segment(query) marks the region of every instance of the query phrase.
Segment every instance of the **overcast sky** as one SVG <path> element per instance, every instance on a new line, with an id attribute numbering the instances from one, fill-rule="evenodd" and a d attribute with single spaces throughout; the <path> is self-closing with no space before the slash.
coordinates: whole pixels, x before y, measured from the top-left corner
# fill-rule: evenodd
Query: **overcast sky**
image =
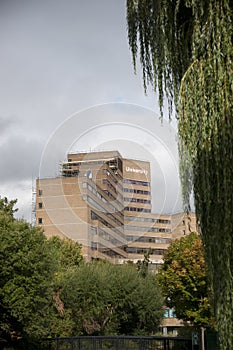
<path id="1" fill-rule="evenodd" d="M 117 149 L 126 157 L 150 160 L 152 168 L 153 200 L 155 212 L 176 212 L 180 210 L 180 199 L 174 125 L 166 122 L 162 126 L 159 119 L 156 95 L 150 91 L 145 97 L 139 66 L 137 75 L 133 73 L 132 60 L 127 40 L 126 9 L 125 0 L 1 0 L 0 5 L 0 151 L 0 195 L 18 199 L 19 216 L 31 221 L 32 184 L 36 177 L 58 175 L 58 164 L 69 150 L 75 151 Z M 55 155 L 51 161 L 51 153 Z"/>

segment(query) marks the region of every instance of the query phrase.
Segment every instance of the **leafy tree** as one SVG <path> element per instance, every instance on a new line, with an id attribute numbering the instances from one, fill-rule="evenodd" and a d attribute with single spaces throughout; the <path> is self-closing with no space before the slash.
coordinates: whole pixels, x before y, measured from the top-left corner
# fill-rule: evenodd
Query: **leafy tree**
<path id="1" fill-rule="evenodd" d="M 13 219 L 14 215 L 15 212 L 19 210 L 17 208 L 15 209 L 14 207 L 17 202 L 17 200 L 13 200 L 9 201 L 6 196 L 2 200 L 0 197 L 0 208 L 1 214 L 5 214 L 9 216 L 9 217 Z"/>
<path id="2" fill-rule="evenodd" d="M 38 338 L 47 335 L 47 319 L 49 312 L 50 299 L 50 294 L 49 286 L 53 277 L 54 265 L 44 234 L 38 228 L 34 228 L 24 221 L 15 220 L 13 217 L 14 210 L 13 209 L 14 201 L 9 202 L 5 199 L 0 199 L 0 238 L 1 242 L 0 249 L 0 312 L 1 316 L 0 323 L 0 329 L 15 337 L 23 337 Z"/>
<path id="3" fill-rule="evenodd" d="M 110 264 L 106 262 L 95 262 L 97 263 L 84 264 L 78 268 L 70 270 L 65 277 L 61 296 L 65 309 L 71 312 L 74 323 L 73 334 L 90 334 L 95 335 L 102 334 L 135 334 L 152 332 L 157 328 L 161 320 L 163 314 L 162 307 L 163 301 L 154 275 L 149 274 L 143 279 L 135 267 L 127 264 L 120 266 Z"/>
<path id="4" fill-rule="evenodd" d="M 164 295 L 166 299 L 167 306 L 175 309 L 177 317 L 186 321 L 190 321 L 193 325 L 200 326 L 208 326 L 213 325 L 212 309 L 210 303 L 206 268 L 204 257 L 204 253 L 201 238 L 195 233 L 191 233 L 189 236 L 183 237 L 172 242 L 164 256 L 164 263 L 159 270 L 158 279 L 163 290 Z"/>
<path id="5" fill-rule="evenodd" d="M 15 220 L 14 216 L 16 200 L 10 201 L 5 198 L 0 200 L 0 237 L 1 241 L 0 250 L 0 331 L 10 334 L 11 338 L 18 339 L 22 338 L 30 340 L 48 336 L 69 336 L 72 332 L 74 325 L 70 310 L 65 310 L 64 305 L 60 297 L 60 293 L 62 288 L 62 282 L 68 270 L 78 266 L 82 262 L 81 247 L 79 243 L 68 240 L 62 240 L 58 237 L 54 237 L 48 240 L 40 229 L 32 227 L 27 223 L 21 220 Z"/>
<path id="6" fill-rule="evenodd" d="M 174 102 L 179 121 L 179 140 L 181 178 L 183 185 L 183 195 L 185 208 L 189 210 L 189 198 L 193 186 L 195 201 L 196 213 L 203 238 L 211 285 L 214 292 L 214 306 L 222 349 L 227 350 L 233 348 L 233 298 L 232 294 L 233 286 L 233 234 L 232 230 L 233 176 L 233 120 L 232 116 L 233 104 L 233 47 L 232 43 L 233 31 L 233 2 L 229 0 L 127 0 L 127 12 L 129 44 L 132 52 L 134 65 L 136 68 L 136 57 L 139 50 L 145 90 L 148 84 L 159 90 L 159 101 L 162 114 L 164 92 L 168 96 L 170 116 Z"/>
<path id="7" fill-rule="evenodd" d="M 58 269 L 65 270 L 69 268 L 70 267 L 79 266 L 82 261 L 83 261 L 83 257 L 81 253 L 81 245 L 77 242 L 75 242 L 69 239 L 61 239 L 56 236 L 52 236 L 48 241 L 48 243 L 52 252 L 56 259 L 56 261 L 58 265 Z"/>
<path id="8" fill-rule="evenodd" d="M 60 239 L 57 235 L 48 240 L 48 244 L 50 251 L 54 258 L 56 262 L 56 270 L 53 279 L 51 283 L 52 287 L 52 294 L 53 304 L 50 311 L 49 320 L 48 331 L 50 336 L 54 337 L 65 336 L 69 336 L 72 334 L 72 330 L 75 326 L 74 321 L 72 318 L 71 310 L 65 309 L 64 304 L 60 296 L 64 279 L 66 279 L 66 275 L 71 268 L 78 267 L 83 261 L 83 257 L 81 253 L 81 245 L 78 243 L 68 239 Z"/>

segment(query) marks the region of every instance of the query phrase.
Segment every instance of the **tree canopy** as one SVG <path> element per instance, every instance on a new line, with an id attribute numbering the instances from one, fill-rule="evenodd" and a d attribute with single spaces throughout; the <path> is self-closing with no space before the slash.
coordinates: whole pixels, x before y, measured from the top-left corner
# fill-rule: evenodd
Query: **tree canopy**
<path id="1" fill-rule="evenodd" d="M 67 269 L 72 267 L 79 266 L 82 261 L 83 261 L 83 257 L 81 253 L 81 245 L 77 242 L 73 241 L 69 239 L 61 239 L 57 236 L 53 236 L 48 240 L 48 244 L 50 248 L 52 253 L 56 260 L 58 270 L 67 270 Z"/>
<path id="2" fill-rule="evenodd" d="M 155 276 L 132 264 L 118 265 L 113 265 L 105 261 L 95 261 L 91 263 L 85 263 L 82 257 L 80 244 L 69 240 L 62 240 L 57 237 L 47 239 L 42 231 L 21 220 L 14 219 L 14 206 L 16 202 L 5 199 L 0 199 L 0 315 L 0 334 L 3 332 L 13 339 L 31 342 L 47 337 L 99 334 L 109 335 L 114 334 L 146 334 L 154 332 L 160 323 L 163 313 L 163 298 Z"/>
<path id="3" fill-rule="evenodd" d="M 233 258 L 233 236 L 231 220 L 232 216 L 233 190 L 232 186 L 233 170 L 233 123 L 232 119 L 233 101 L 233 47 L 232 43 L 233 33 L 232 21 L 233 17 L 233 2 L 229 0 L 163 0 L 127 0 L 128 37 L 133 59 L 134 67 L 136 67 L 136 59 L 139 51 L 145 90 L 149 83 L 159 91 L 159 101 L 162 114 L 164 93 L 168 96 L 170 116 L 173 104 L 175 105 L 179 126 L 180 169 L 185 210 L 189 210 L 189 199 L 193 188 L 196 212 L 203 239 L 210 280 L 214 293 L 214 305 L 222 349 L 233 348 Z"/>
<path id="4" fill-rule="evenodd" d="M 193 325 L 200 326 L 209 326 L 213 325 L 213 315 L 211 305 L 211 301 L 209 298 L 209 289 L 207 281 L 207 273 L 202 242 L 201 238 L 195 233 L 191 233 L 190 235 L 183 237 L 172 242 L 164 256 L 164 263 L 161 267 L 158 275 L 158 279 L 163 291 L 166 301 L 167 306 L 175 309 L 177 317 L 186 321 L 190 321 Z"/>
<path id="5" fill-rule="evenodd" d="M 49 303 L 51 290 L 49 288 L 54 272 L 54 262 L 50 253 L 44 234 L 38 229 L 32 227 L 23 221 L 13 219 L 13 208 L 15 201 L 8 202 L 6 199 L 0 199 L 0 279 L 0 311 L 1 315 L 0 326 L 0 330 L 4 331 L 12 336 L 19 338 L 24 336 L 34 338 L 47 335 L 47 323 L 46 319 L 49 313 Z"/>
<path id="6" fill-rule="evenodd" d="M 0 334 L 3 332 L 9 339 L 17 340 L 22 339 L 31 341 L 56 334 L 63 335 L 68 335 L 71 328 L 72 321 L 67 314 L 61 318 L 61 302 L 59 298 L 60 280 L 66 271 L 71 268 L 78 267 L 82 259 L 80 244 L 67 240 L 62 240 L 56 237 L 47 240 L 43 232 L 38 228 L 33 227 L 25 221 L 14 219 L 14 216 L 16 200 L 9 201 L 5 198 L 0 200 L 0 312 L 1 316 L 0 321 Z"/>
<path id="7" fill-rule="evenodd" d="M 122 265 L 113 265 L 107 262 L 101 261 L 82 265 L 77 269 L 70 270 L 64 278 L 62 290 L 60 295 L 66 311 L 71 313 L 74 323 L 72 333 L 82 335 L 140 334 L 146 334 L 151 333 L 156 330 L 160 323 L 163 313 L 163 298 L 155 276 L 149 273 L 144 277 L 137 271 L 136 267 L 128 264 Z"/>

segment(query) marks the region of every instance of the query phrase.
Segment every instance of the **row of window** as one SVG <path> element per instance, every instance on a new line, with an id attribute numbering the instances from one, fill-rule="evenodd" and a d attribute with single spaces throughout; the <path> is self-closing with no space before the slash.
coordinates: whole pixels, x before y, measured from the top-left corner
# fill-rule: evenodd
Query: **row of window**
<path id="1" fill-rule="evenodd" d="M 89 184 L 88 184 L 85 182 L 83 182 L 82 187 L 85 188 L 86 188 L 91 192 L 103 202 L 108 204 L 111 209 L 112 207 L 112 205 L 108 202 L 107 201 L 96 189 Z"/>
<path id="2" fill-rule="evenodd" d="M 124 255 L 120 255 L 120 254 L 116 252 L 111 249 L 108 248 L 104 250 L 102 251 L 103 250 L 99 250 L 104 254 L 112 258 L 114 258 L 121 259 L 126 257 Z"/>
<path id="3" fill-rule="evenodd" d="M 103 184 L 106 184 L 109 188 L 113 189 L 111 190 L 113 191 L 117 194 L 116 188 L 106 179 L 103 179 Z"/>
<path id="4" fill-rule="evenodd" d="M 107 232 L 100 229 L 99 228 L 98 233 L 99 237 L 103 238 L 103 239 L 108 241 L 110 242 L 117 247 L 121 246 L 122 244 L 122 242 L 121 242 L 115 238 L 113 237 Z"/>
<path id="5" fill-rule="evenodd" d="M 143 222 L 160 223 L 167 224 L 171 224 L 171 220 L 160 219 L 148 218 L 143 217 L 139 216 L 138 217 L 130 216 L 125 216 L 125 220 L 129 220 L 134 221 Z"/>
<path id="6" fill-rule="evenodd" d="M 107 248 L 99 243 L 95 242 L 91 242 L 91 248 L 92 250 L 96 250 L 97 252 L 97 250 L 103 254 L 104 254 L 112 258 L 124 258 L 124 255 L 121 255 L 118 253 L 109 248 Z"/>
<path id="7" fill-rule="evenodd" d="M 108 201 L 93 187 L 85 182 L 83 182 L 82 186 L 83 188 L 87 188 L 90 191 L 96 196 L 109 206 L 109 207 L 115 212 L 119 210 L 117 209 Z M 113 196 L 111 195 L 110 197 L 109 193 L 104 190 L 103 191 L 103 192 L 116 202 L 119 206 L 120 205 L 122 204 Z M 84 195 L 83 198 L 84 199 L 85 199 Z"/>
<path id="8" fill-rule="evenodd" d="M 151 209 L 142 208 L 130 207 L 124 207 L 124 210 L 127 211 L 142 212 L 151 213 Z"/>
<path id="9" fill-rule="evenodd" d="M 110 177 L 112 181 L 116 184 L 118 183 L 117 179 L 115 179 L 114 175 L 107 169 L 103 169 L 103 174 L 105 174 Z"/>
<path id="10" fill-rule="evenodd" d="M 89 204 L 90 203 L 93 207 L 102 212 L 108 215 L 109 217 L 110 215 L 111 220 L 113 220 L 118 226 L 122 226 L 122 223 L 117 219 L 110 213 L 107 212 L 105 208 L 104 208 L 94 200 L 91 197 L 87 196 L 87 200 Z M 113 210 L 113 212 L 117 210 L 112 206 Z"/>
<path id="11" fill-rule="evenodd" d="M 91 249 L 93 250 L 100 251 L 102 253 L 111 257 L 115 257 L 122 258 L 125 256 L 121 255 L 118 253 L 109 248 L 106 248 L 105 246 L 98 242 L 91 242 Z"/>
<path id="12" fill-rule="evenodd" d="M 83 188 L 87 188 L 88 190 L 92 192 L 99 198 L 104 202 L 106 203 L 107 202 L 105 198 L 93 187 L 89 184 L 85 182 L 83 182 L 82 185 Z"/>
<path id="13" fill-rule="evenodd" d="M 130 242 L 135 242 L 152 243 L 164 244 L 168 244 L 170 243 L 170 239 L 163 238 L 159 237 L 153 237 L 143 236 L 139 237 L 137 236 L 133 236 L 129 235 L 131 236 L 126 236 L 127 241 Z"/>
<path id="14" fill-rule="evenodd" d="M 103 190 L 108 197 L 115 202 L 121 207 L 122 207 L 122 203 L 115 198 L 108 190 Z"/>
<path id="15" fill-rule="evenodd" d="M 140 190 L 129 188 L 124 188 L 124 192 L 134 193 L 139 194 L 149 195 L 152 193 L 149 191 Z"/>
<path id="16" fill-rule="evenodd" d="M 70 171 L 63 171 L 62 174 L 63 177 L 77 177 L 79 175 L 79 171 L 75 170 L 77 171 L 72 171 L 74 170 Z"/>
<path id="17" fill-rule="evenodd" d="M 123 183 L 130 184 L 145 186 L 150 186 L 150 182 L 139 181 L 126 179 L 123 179 Z"/>
<path id="18" fill-rule="evenodd" d="M 114 227 L 109 223 L 101 217 L 95 213 L 96 212 L 91 211 L 91 218 L 92 220 L 96 220 L 100 221 L 103 225 L 109 228 L 120 236 L 125 239 L 125 238 L 124 234 L 115 227 Z"/>
<path id="19" fill-rule="evenodd" d="M 124 226 L 126 230 L 136 231 L 147 232 L 163 232 L 170 233 L 171 231 L 171 229 L 160 228 L 156 227 L 146 227 L 136 226 L 126 225 Z"/>
<path id="20" fill-rule="evenodd" d="M 142 203 L 147 204 L 151 204 L 151 201 L 149 200 L 138 198 L 134 198 L 124 197 L 124 201 L 131 202 Z"/>
<path id="21" fill-rule="evenodd" d="M 110 234 L 112 230 L 111 231 L 107 230 L 100 229 L 99 227 L 91 226 L 91 232 L 93 236 L 97 235 L 105 240 L 109 241 L 110 242 L 114 245 L 117 246 L 121 246 L 122 244 L 123 243 L 115 238 Z"/>
<path id="22" fill-rule="evenodd" d="M 165 250 L 163 249 L 154 249 L 148 248 L 132 247 L 127 247 L 127 252 L 131 254 L 146 254 L 150 253 L 152 255 L 164 255 Z"/>

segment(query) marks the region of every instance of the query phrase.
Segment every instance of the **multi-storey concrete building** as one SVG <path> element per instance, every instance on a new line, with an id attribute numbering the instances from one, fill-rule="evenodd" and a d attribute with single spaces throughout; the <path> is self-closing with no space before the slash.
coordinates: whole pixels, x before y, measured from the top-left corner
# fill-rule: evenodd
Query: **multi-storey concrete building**
<path id="1" fill-rule="evenodd" d="M 61 164 L 61 176 L 56 178 L 37 179 L 36 216 L 36 224 L 42 226 L 48 237 L 55 235 L 65 238 L 69 238 L 81 243 L 84 256 L 88 261 L 95 258 L 108 259 L 115 263 L 121 263 L 126 260 L 137 261 L 144 258 L 144 254 L 150 252 L 150 259 L 155 269 L 161 264 L 164 252 L 173 238 L 181 237 L 195 229 L 195 214 L 188 215 L 183 214 L 167 215 L 152 214 L 151 209 L 151 183 L 150 162 L 123 158 L 118 151 L 99 152 L 68 154 L 67 160 Z"/>

